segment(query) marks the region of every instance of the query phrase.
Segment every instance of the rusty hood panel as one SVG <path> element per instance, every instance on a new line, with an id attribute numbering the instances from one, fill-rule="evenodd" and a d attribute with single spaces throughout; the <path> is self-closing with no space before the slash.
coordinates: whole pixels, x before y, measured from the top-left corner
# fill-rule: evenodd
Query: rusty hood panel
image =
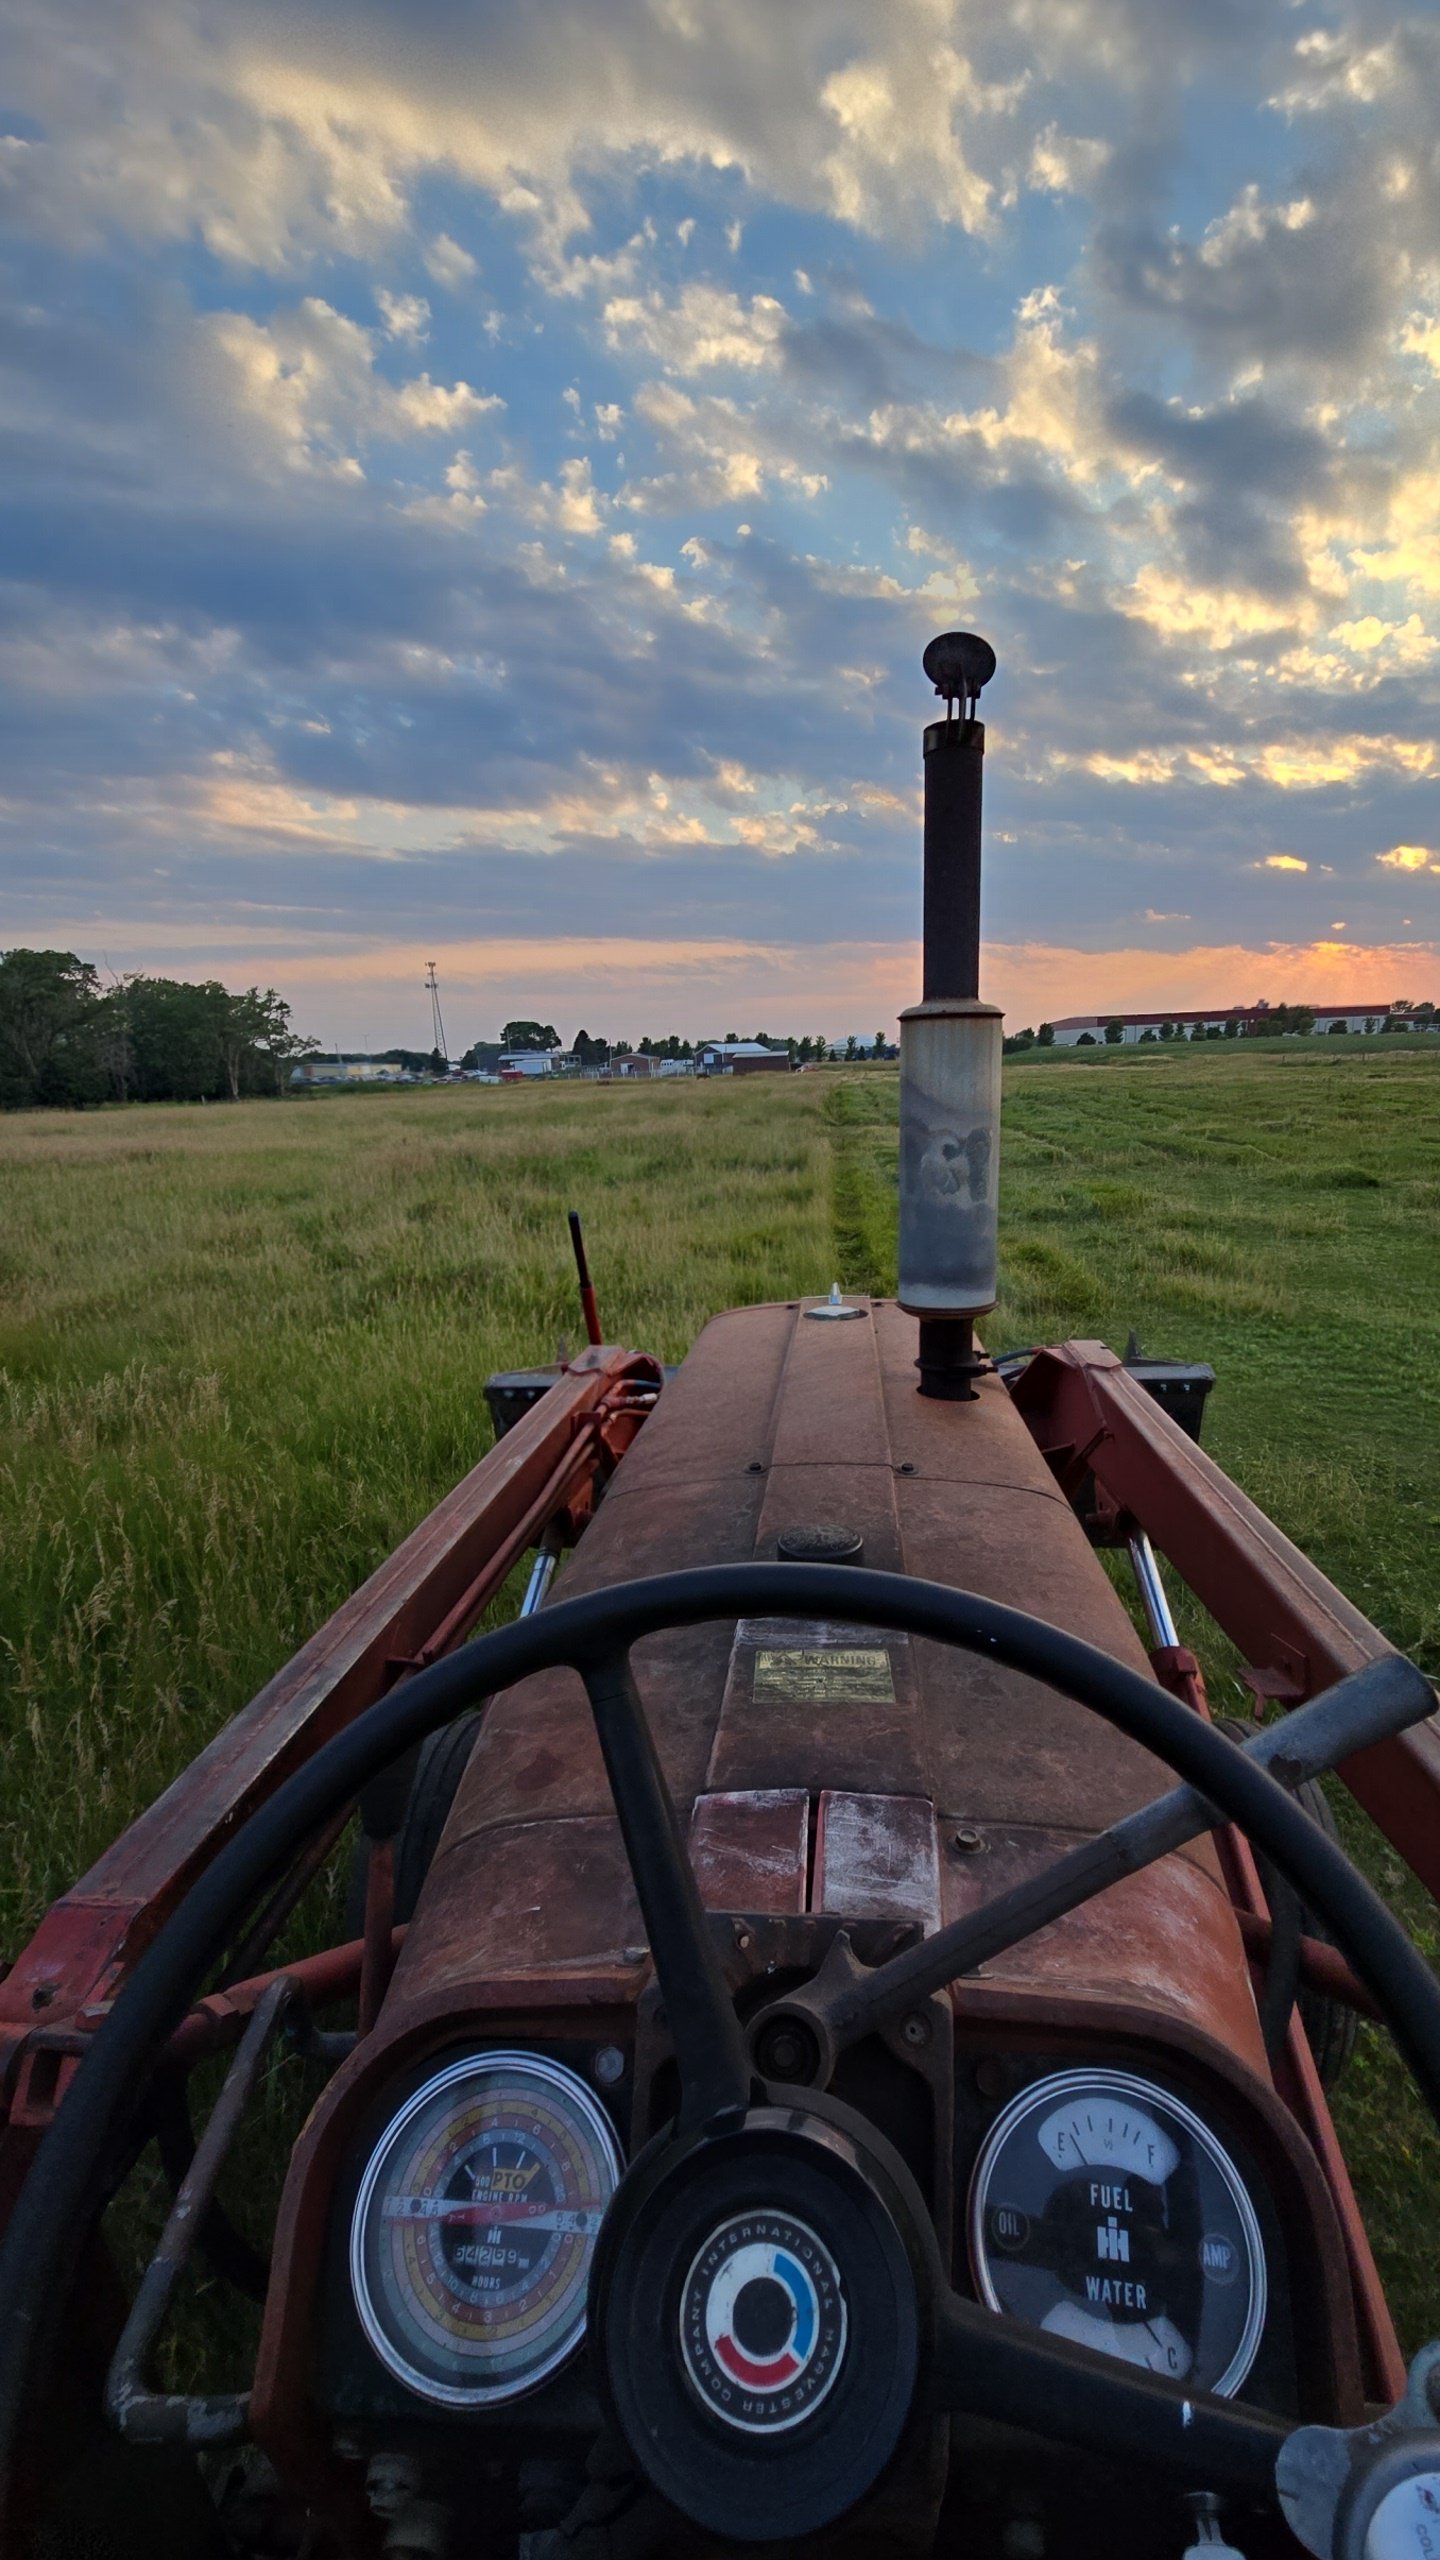
<path id="1" fill-rule="evenodd" d="M 978 1657 L 857 1627 L 750 1621 L 672 1631 L 638 1647 L 634 1667 L 673 1794 L 690 1830 L 704 1897 L 712 1908 L 786 1911 L 854 1908 L 934 1921 L 1147 1801 L 1171 1782 L 1151 1758 L 1085 1710 Z M 934 1403 L 915 1394 L 916 1323 L 891 1303 L 875 1301 L 860 1322 L 812 1323 L 796 1305 L 735 1310 L 707 1327 L 623 1463 L 561 1581 L 566 1596 L 694 1564 L 774 1558 L 779 1532 L 804 1523 L 846 1527 L 863 1538 L 866 1564 L 967 1588 L 1050 1620 L 1145 1673 L 1147 1656 L 1118 1598 L 1001 1383 L 987 1379 L 973 1405 Z M 415 2000 L 456 2002 L 499 1964 L 536 1973 L 630 1950 L 641 1931 L 583 1693 L 573 1673 L 537 1675 L 494 1702 L 464 1778 L 385 2005 L 381 2042 Z M 1004 1960 L 1017 1988 L 1053 1984 L 1170 2013 L 1263 2070 L 1247 1970 L 1210 1847 L 1202 1842 Z M 994 1852 L 959 1864 L 947 1848 L 957 1828 L 982 1831 Z"/>

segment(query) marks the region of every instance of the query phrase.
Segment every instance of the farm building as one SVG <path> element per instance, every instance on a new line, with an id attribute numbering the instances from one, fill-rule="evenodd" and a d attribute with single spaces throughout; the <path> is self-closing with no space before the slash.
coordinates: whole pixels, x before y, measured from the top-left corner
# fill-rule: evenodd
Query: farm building
<path id="1" fill-rule="evenodd" d="M 498 1070 L 501 1081 L 517 1081 L 525 1078 L 578 1071 L 580 1063 L 574 1053 L 557 1049 L 501 1051 L 498 1062 Z"/>
<path id="2" fill-rule="evenodd" d="M 404 1081 L 404 1071 L 401 1066 L 362 1055 L 340 1054 L 317 1054 L 306 1058 L 292 1070 L 291 1083 L 311 1086 Z"/>
<path id="3" fill-rule="evenodd" d="M 1056 1046 L 1075 1045 L 1085 1040 L 1103 1043 L 1107 1025 L 1119 1022 L 1124 1043 L 1138 1043 L 1147 1033 L 1156 1037 L 1166 1025 L 1188 1037 L 1195 1030 L 1223 1029 L 1233 1021 L 1243 1033 L 1263 1032 L 1273 1009 L 1264 1002 L 1219 1009 L 1177 1009 L 1067 1017 L 1054 1023 L 1054 1037 Z M 1314 1007 L 1315 1031 L 1324 1034 L 1342 1022 L 1349 1032 L 1381 1031 L 1387 1020 L 1411 1013 L 1409 1001 L 1391 1004 Z"/>
<path id="4" fill-rule="evenodd" d="M 693 1075 L 696 1071 L 693 1060 L 666 1057 L 650 1052 L 616 1052 L 610 1059 L 607 1067 L 600 1070 L 602 1076 L 610 1078 L 662 1078 Z"/>
<path id="5" fill-rule="evenodd" d="M 791 1062 L 787 1049 L 773 1049 L 758 1041 L 704 1042 L 697 1047 L 695 1060 L 696 1072 L 701 1075 L 730 1074 L 748 1074 L 758 1072 L 789 1072 Z"/>

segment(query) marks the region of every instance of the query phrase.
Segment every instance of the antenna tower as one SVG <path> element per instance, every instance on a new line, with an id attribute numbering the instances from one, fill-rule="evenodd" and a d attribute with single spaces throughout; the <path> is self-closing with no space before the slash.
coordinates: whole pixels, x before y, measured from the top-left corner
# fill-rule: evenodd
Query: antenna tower
<path id="1" fill-rule="evenodd" d="M 432 960 L 427 964 L 428 974 L 425 982 L 432 999 L 432 1031 L 434 1048 L 448 1064 L 448 1052 L 440 1006 L 436 963 Z"/>

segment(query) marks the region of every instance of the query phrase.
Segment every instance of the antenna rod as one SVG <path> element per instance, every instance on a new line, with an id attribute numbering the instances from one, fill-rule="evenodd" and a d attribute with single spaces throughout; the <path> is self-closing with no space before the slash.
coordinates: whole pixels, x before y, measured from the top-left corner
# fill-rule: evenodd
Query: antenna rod
<path id="1" fill-rule="evenodd" d="M 579 1281 L 581 1304 L 588 1342 L 593 1346 L 601 1345 L 603 1338 L 594 1288 L 591 1281 L 579 1213 L 573 1209 L 568 1212 L 568 1221 Z"/>

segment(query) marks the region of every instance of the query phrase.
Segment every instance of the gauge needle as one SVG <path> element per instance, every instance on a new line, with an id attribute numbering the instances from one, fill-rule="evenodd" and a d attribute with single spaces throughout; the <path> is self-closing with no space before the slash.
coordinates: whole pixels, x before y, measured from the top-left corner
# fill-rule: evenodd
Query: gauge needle
<path id="1" fill-rule="evenodd" d="M 528 2202 L 466 2202 L 442 2198 L 404 2197 L 386 2201 L 383 2218 L 435 2222 L 458 2226 L 523 2225 L 529 2229 L 568 2232 L 598 2232 L 604 2208 L 567 2208 Z"/>

